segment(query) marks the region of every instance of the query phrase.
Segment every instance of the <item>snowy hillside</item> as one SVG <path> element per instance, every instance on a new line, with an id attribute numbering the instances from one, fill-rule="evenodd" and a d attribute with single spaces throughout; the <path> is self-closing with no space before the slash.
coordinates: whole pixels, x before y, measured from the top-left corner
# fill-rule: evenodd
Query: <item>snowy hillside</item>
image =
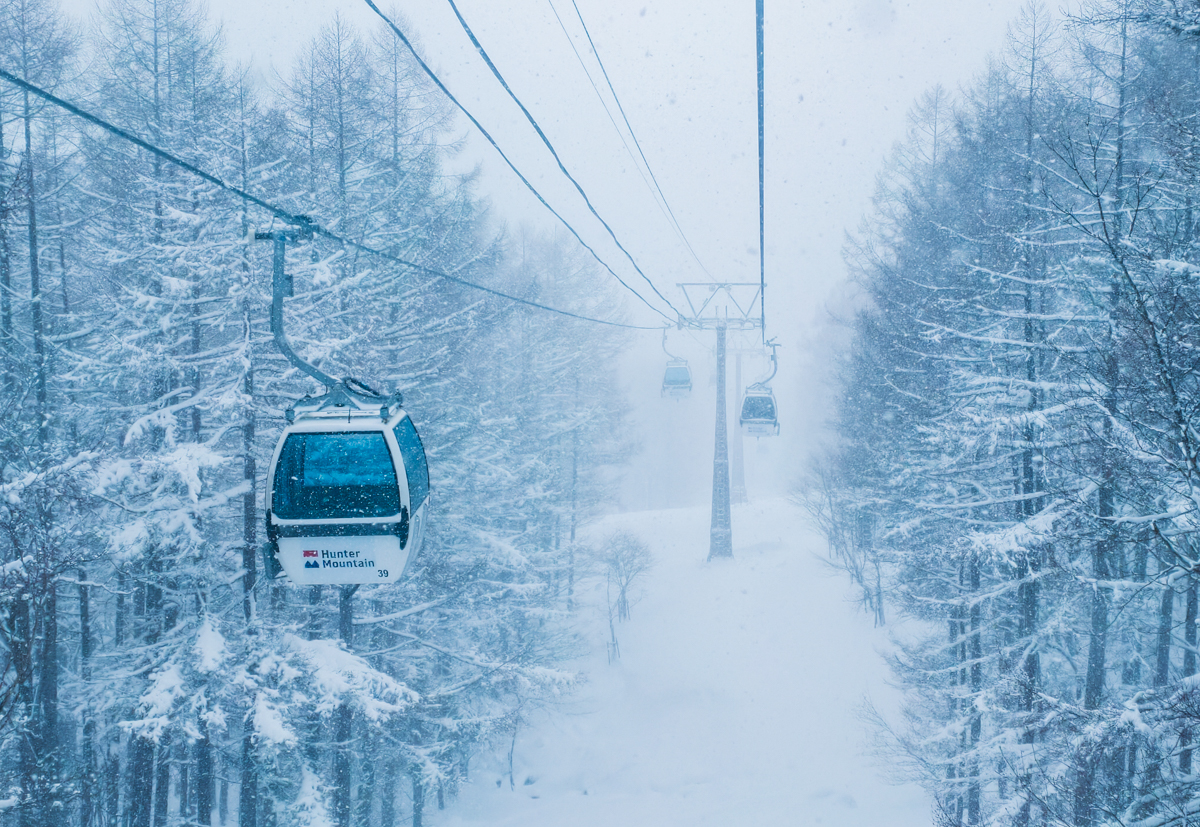
<path id="1" fill-rule="evenodd" d="M 634 827 L 815 825 L 913 827 L 930 824 L 928 801 L 916 786 L 891 786 L 865 748 L 869 733 L 857 710 L 867 696 L 883 711 L 896 707 L 895 692 L 885 684 L 885 667 L 877 651 L 887 640 L 848 599 L 848 583 L 822 563 L 823 544 L 793 505 L 778 499 L 734 507 L 735 560 L 707 564 L 708 509 L 700 508 L 613 515 L 591 530 L 595 539 L 621 528 L 636 534 L 651 548 L 656 564 L 643 581 L 632 619 L 617 628 L 622 658 L 610 666 L 606 657 L 607 621 L 602 590 L 581 613 L 593 651 L 579 666 L 589 674 L 589 683 L 565 706 L 539 716 L 517 736 L 513 753 L 513 790 L 508 780 L 507 753 L 477 761 L 459 799 L 426 819 L 437 827 L 611 825 Z"/>

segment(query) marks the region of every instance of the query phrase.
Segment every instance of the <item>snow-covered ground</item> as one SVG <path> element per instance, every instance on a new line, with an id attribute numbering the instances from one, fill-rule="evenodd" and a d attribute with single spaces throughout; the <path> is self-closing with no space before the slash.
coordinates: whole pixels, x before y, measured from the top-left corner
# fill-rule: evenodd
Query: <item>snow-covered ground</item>
<path id="1" fill-rule="evenodd" d="M 595 539 L 622 528 L 639 536 L 656 557 L 629 621 L 617 627 L 621 658 L 610 666 L 606 657 L 607 621 L 600 604 L 580 611 L 595 649 L 580 665 L 590 680 L 566 706 L 538 715 L 517 735 L 513 758 L 515 790 L 509 786 L 506 755 L 475 762 L 471 782 L 445 811 L 430 813 L 426 822 L 441 827 L 516 825 L 523 827 L 663 827 L 835 825 L 839 827 L 928 827 L 930 805 L 918 787 L 891 785 L 868 747 L 870 732 L 859 711 L 866 697 L 885 714 L 898 704 L 878 651 L 887 638 L 851 601 L 848 582 L 822 562 L 823 543 L 793 505 L 777 498 L 734 508 L 735 559 L 707 564 L 708 509 L 696 508 L 628 513 L 607 518 L 590 531 Z"/>

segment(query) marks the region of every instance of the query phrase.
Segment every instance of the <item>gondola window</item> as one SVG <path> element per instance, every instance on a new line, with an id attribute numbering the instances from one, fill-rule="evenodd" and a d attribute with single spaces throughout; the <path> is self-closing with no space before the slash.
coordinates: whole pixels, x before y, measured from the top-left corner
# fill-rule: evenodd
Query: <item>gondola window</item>
<path id="1" fill-rule="evenodd" d="M 764 419 L 769 420 L 775 418 L 775 406 L 773 401 L 770 397 L 762 396 L 748 396 L 744 402 L 742 414 L 742 419 Z"/>
<path id="2" fill-rule="evenodd" d="M 409 418 L 405 416 L 396 426 L 394 430 L 395 437 L 400 450 L 408 480 L 410 507 L 413 512 L 417 511 L 425 500 L 429 491 L 428 469 L 424 450 L 419 437 L 413 424 Z"/>
<path id="3" fill-rule="evenodd" d="M 690 371 L 686 367 L 668 366 L 665 373 L 664 383 L 668 385 L 691 385 Z"/>
<path id="4" fill-rule="evenodd" d="M 276 514 L 283 519 L 333 519 L 363 517 L 386 517 L 398 514 L 401 507 L 396 477 L 386 441 L 381 432 L 295 433 L 287 438 L 280 457 L 273 507 Z"/>

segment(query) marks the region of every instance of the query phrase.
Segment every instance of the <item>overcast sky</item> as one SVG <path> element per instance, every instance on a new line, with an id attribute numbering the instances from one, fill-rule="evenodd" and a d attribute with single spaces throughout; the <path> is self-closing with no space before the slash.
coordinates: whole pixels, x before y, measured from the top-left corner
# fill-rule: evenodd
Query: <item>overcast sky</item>
<path id="1" fill-rule="evenodd" d="M 953 88 L 982 69 L 987 54 L 1001 48 L 1007 24 L 1024 4 L 1019 0 L 766 0 L 767 142 L 767 281 L 787 302 L 768 303 L 768 314 L 782 324 L 795 310 L 791 303 L 818 295 L 841 274 L 840 249 L 844 228 L 856 226 L 867 205 L 879 164 L 892 143 L 903 135 L 905 111 L 916 96 L 936 82 Z M 757 280 L 757 179 L 753 0 L 577 0 L 636 132 L 680 223 L 709 272 L 718 278 Z M 528 105 L 617 234 L 664 293 L 679 280 L 706 280 L 662 214 L 594 93 L 552 11 L 551 0 L 460 0 L 459 7 L 519 96 Z M 615 267 L 621 261 L 523 120 L 476 55 L 444 0 L 402 0 L 389 8 L 400 10 L 427 57 L 455 93 L 480 117 L 522 169 Z M 223 22 L 232 53 L 251 61 L 264 78 L 286 70 L 300 49 L 335 12 L 365 27 L 378 22 L 362 0 L 211 0 L 211 16 Z M 509 222 L 554 223 L 474 134 L 466 159 L 484 163 L 483 190 Z M 569 0 L 553 0 L 584 58 L 592 61 Z"/>

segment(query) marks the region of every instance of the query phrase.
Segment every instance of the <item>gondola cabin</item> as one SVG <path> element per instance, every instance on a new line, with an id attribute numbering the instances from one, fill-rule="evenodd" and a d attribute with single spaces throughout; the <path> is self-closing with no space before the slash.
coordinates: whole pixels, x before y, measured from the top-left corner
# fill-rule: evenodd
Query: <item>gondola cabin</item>
<path id="1" fill-rule="evenodd" d="M 429 491 L 428 470 L 423 446 L 412 421 L 398 401 L 350 391 L 340 385 L 325 396 L 296 408 L 274 451 L 268 477 L 269 501 L 266 518 L 269 549 L 291 582 L 299 585 L 388 583 L 397 581 L 406 571 L 422 544 Z"/>
<path id="2" fill-rule="evenodd" d="M 689 396 L 692 386 L 690 370 L 685 360 L 672 360 L 666 367 L 662 384 L 662 395 L 674 398 L 685 398 Z"/>
<path id="3" fill-rule="evenodd" d="M 739 419 L 740 424 L 746 434 L 757 436 L 774 435 L 779 434 L 779 426 L 776 403 L 772 392 L 769 387 L 758 385 L 748 388 L 743 398 Z"/>

